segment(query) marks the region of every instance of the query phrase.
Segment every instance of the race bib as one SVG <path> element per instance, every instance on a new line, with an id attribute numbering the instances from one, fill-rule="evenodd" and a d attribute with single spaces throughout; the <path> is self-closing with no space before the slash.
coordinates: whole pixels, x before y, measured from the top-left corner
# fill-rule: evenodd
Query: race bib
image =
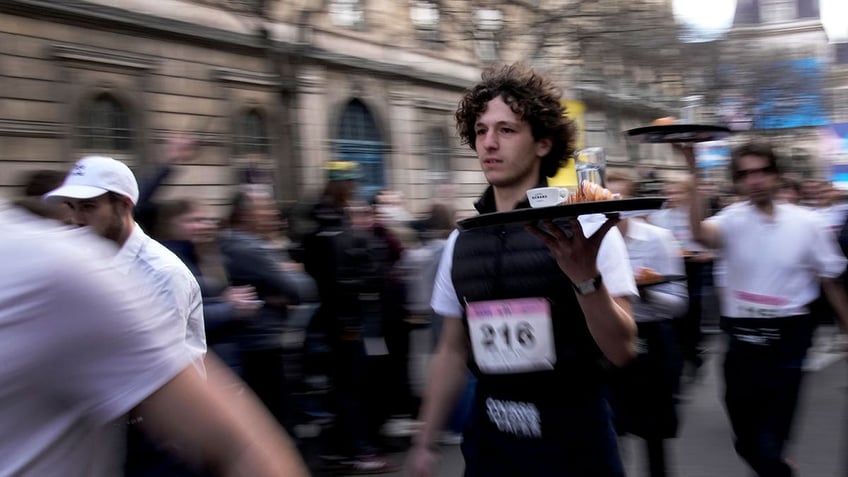
<path id="1" fill-rule="evenodd" d="M 754 318 L 773 318 L 787 315 L 788 311 L 786 307 L 788 300 L 782 297 L 769 296 L 736 290 L 731 295 L 731 308 L 736 313 L 731 316 Z"/>
<path id="2" fill-rule="evenodd" d="M 543 298 L 526 298 L 524 299 L 489 301 L 468 303 L 466 307 L 472 351 L 476 364 L 485 374 L 509 374 L 553 369 L 556 359 L 549 302 Z"/>

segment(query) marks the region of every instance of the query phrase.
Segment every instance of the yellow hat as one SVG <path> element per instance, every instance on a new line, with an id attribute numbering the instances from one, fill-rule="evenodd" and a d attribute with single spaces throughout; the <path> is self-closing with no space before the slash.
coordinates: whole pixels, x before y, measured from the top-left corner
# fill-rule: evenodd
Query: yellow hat
<path id="1" fill-rule="evenodd" d="M 330 181 L 357 180 L 362 178 L 362 174 L 359 163 L 354 161 L 329 161 L 324 168 L 327 174 L 327 179 Z"/>

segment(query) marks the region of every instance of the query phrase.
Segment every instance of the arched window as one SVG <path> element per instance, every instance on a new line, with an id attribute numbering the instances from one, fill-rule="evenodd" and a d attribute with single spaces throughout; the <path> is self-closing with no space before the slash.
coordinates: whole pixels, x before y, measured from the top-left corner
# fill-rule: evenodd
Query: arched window
<path id="1" fill-rule="evenodd" d="M 84 150 L 118 152 L 129 152 L 132 148 L 132 138 L 129 113 L 120 102 L 108 93 L 103 93 L 94 97 L 81 108 L 78 129 L 79 146 Z"/>
<path id="2" fill-rule="evenodd" d="M 428 169 L 427 174 L 431 196 L 436 197 L 440 186 L 451 182 L 450 149 L 447 136 L 443 130 L 438 128 L 434 128 L 427 131 L 425 138 L 425 153 L 427 156 Z"/>
<path id="3" fill-rule="evenodd" d="M 270 153 L 270 140 L 268 134 L 265 120 L 262 114 L 256 109 L 252 109 L 247 111 L 238 118 L 236 144 L 236 155 L 260 154 L 264 155 Z"/>
<path id="4" fill-rule="evenodd" d="M 346 106 L 341 116 L 338 129 L 338 138 L 334 141 L 336 148 L 336 154 L 339 160 L 356 161 L 362 166 L 364 177 L 360 182 L 359 191 L 362 198 L 369 198 L 385 186 L 385 177 L 383 161 L 384 144 L 374 118 L 366 106 L 361 101 L 354 99 Z"/>

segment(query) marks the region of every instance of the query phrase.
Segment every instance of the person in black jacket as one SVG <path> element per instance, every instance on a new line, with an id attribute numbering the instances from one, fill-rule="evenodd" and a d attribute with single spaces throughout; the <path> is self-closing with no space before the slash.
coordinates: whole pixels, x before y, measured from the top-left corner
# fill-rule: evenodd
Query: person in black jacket
<path id="1" fill-rule="evenodd" d="M 337 419 L 326 441 L 324 452 L 342 459 L 332 459 L 332 464 L 340 464 L 346 473 L 380 473 L 392 471 L 392 466 L 377 454 L 368 434 L 368 420 L 365 413 L 368 396 L 365 338 L 379 333 L 381 309 L 380 295 L 384 290 L 380 268 L 391 254 L 388 246 L 384 246 L 385 260 L 379 258 L 378 248 L 373 245 L 380 242 L 372 230 L 354 224 L 352 214 L 356 181 L 361 174 L 357 163 L 346 161 L 332 161 L 325 166 L 328 181 L 321 198 L 308 215 L 309 226 L 304 226 L 303 255 L 305 270 L 315 279 L 321 304 L 310 324 L 311 332 L 326 336 L 330 351 L 329 370 L 334 387 L 332 403 Z"/>

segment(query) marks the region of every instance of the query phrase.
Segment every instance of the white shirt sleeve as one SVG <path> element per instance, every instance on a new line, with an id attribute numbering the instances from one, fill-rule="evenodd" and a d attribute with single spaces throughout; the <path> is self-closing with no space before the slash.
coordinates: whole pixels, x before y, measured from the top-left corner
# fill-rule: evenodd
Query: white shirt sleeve
<path id="1" fill-rule="evenodd" d="M 818 277 L 829 278 L 837 278 L 846 270 L 846 258 L 843 254 L 838 244 L 835 236 L 827 225 L 816 221 L 810 226 L 813 230 L 811 247 L 808 249 L 811 251 L 813 266 Z"/>
<path id="2" fill-rule="evenodd" d="M 455 243 L 459 234 L 459 230 L 454 230 L 447 239 L 442 254 L 436 275 L 431 300 L 431 306 L 434 312 L 444 317 L 461 318 L 463 314 L 463 309 L 457 297 L 455 289 L 452 280 L 452 266 Z"/>
<path id="3" fill-rule="evenodd" d="M 612 297 L 638 297 L 638 291 L 636 286 L 634 273 L 630 264 L 629 257 L 623 237 L 617 227 L 613 227 L 602 240 L 597 259 L 598 270 L 601 274 L 605 286 Z M 590 236 L 607 220 L 601 216 L 600 218 L 594 217 L 585 219 L 581 218 L 581 223 L 583 227 L 585 236 Z"/>

